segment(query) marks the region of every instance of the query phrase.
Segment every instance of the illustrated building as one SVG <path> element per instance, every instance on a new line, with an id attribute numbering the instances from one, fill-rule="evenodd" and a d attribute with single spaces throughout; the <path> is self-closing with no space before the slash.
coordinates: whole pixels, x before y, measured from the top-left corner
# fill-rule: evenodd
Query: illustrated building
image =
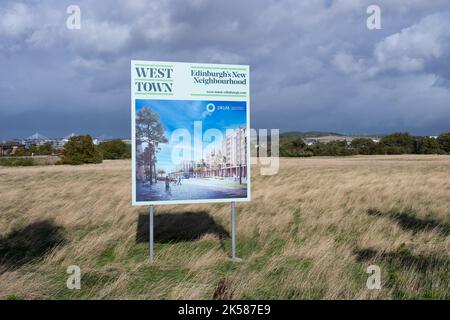
<path id="1" fill-rule="evenodd" d="M 202 176 L 209 177 L 231 177 L 238 178 L 240 177 L 245 178 L 247 175 L 246 169 L 247 165 L 246 126 L 242 126 L 236 129 L 227 131 L 222 147 L 217 149 L 213 149 L 204 157 L 205 165 L 202 171 Z"/>
<path id="2" fill-rule="evenodd" d="M 246 164 L 246 128 L 247 127 L 243 126 L 228 133 L 226 137 L 226 161 L 227 165 L 233 166 L 244 165 Z"/>
<path id="3" fill-rule="evenodd" d="M 233 130 L 228 130 L 222 144 L 208 150 L 200 161 L 183 161 L 174 171 L 169 173 L 169 176 L 173 176 L 176 177 L 181 175 L 185 178 L 194 177 L 200 177 L 207 178 L 211 177 L 220 178 L 226 178 L 230 177 L 242 180 L 244 177 L 244 182 L 247 175 L 247 147 L 246 126 L 242 126 Z"/>

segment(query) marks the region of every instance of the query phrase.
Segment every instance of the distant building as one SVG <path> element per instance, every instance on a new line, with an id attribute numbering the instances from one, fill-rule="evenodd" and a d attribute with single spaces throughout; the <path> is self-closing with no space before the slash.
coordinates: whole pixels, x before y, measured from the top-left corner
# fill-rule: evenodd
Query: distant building
<path id="1" fill-rule="evenodd" d="M 61 139 L 60 142 L 61 146 L 64 146 L 70 139 L 71 138 L 77 135 L 74 133 L 72 133 L 68 135 Z"/>
<path id="2" fill-rule="evenodd" d="M 23 140 L 23 143 L 27 148 L 31 146 L 37 146 L 42 145 L 49 142 L 50 140 L 50 139 L 38 133 L 36 133 Z"/>
<path id="3" fill-rule="evenodd" d="M 65 143 L 63 143 L 61 139 L 52 139 L 47 142 L 55 149 L 59 149 L 63 147 Z"/>
<path id="4" fill-rule="evenodd" d="M 0 156 L 13 156 L 18 148 L 22 148 L 26 146 L 20 142 L 16 141 L 6 141 L 0 143 Z"/>

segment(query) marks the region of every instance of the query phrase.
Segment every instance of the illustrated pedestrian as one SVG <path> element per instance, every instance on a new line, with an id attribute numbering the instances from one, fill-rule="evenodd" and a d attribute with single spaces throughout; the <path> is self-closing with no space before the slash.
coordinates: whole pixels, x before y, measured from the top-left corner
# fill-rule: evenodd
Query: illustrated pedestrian
<path id="1" fill-rule="evenodd" d="M 165 188 L 166 192 L 169 192 L 170 190 L 170 180 L 168 176 L 166 176 L 165 181 Z"/>

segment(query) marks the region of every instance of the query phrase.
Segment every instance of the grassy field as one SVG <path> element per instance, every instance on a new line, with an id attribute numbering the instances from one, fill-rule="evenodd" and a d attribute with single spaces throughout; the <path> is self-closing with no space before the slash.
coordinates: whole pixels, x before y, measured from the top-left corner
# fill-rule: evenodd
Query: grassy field
<path id="1" fill-rule="evenodd" d="M 14 168 L 0 168 L 0 299 L 73 299 L 84 298 L 189 299 L 234 298 L 255 299 L 401 299 L 419 298 L 450 299 L 449 267 L 450 255 L 450 156 L 368 156 L 364 157 L 333 158 L 281 159 L 279 174 L 272 176 L 261 176 L 257 167 L 252 170 L 252 202 L 238 204 L 237 252 L 244 262 L 236 263 L 230 262 L 229 204 L 162 206 L 156 207 L 156 262 L 150 266 L 148 260 L 148 207 L 131 207 L 130 161 L 106 161 L 102 164 L 78 166 L 45 166 Z M 381 266 L 382 290 L 368 290 L 366 268 L 372 264 Z M 67 290 L 66 285 L 68 265 L 79 265 L 82 273 L 81 290 Z"/>
<path id="2" fill-rule="evenodd" d="M 25 166 L 42 165 L 53 165 L 60 160 L 60 156 L 35 156 L 31 157 L 27 156 L 22 156 L 24 157 L 0 157 L 0 166 L 11 167 Z"/>

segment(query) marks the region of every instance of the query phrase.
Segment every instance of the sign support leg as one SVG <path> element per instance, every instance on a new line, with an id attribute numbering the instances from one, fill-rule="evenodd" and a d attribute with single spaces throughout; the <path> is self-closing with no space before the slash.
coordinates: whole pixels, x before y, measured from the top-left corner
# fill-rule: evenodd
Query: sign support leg
<path id="1" fill-rule="evenodd" d="M 237 257 L 236 256 L 236 232 L 235 213 L 235 202 L 231 202 L 231 221 L 232 241 L 232 255 L 231 260 L 235 262 L 239 262 L 243 260 Z"/>
<path id="2" fill-rule="evenodd" d="M 152 205 L 150 205 L 149 222 L 149 234 L 150 254 L 150 263 L 152 264 L 154 260 L 154 206 Z"/>

